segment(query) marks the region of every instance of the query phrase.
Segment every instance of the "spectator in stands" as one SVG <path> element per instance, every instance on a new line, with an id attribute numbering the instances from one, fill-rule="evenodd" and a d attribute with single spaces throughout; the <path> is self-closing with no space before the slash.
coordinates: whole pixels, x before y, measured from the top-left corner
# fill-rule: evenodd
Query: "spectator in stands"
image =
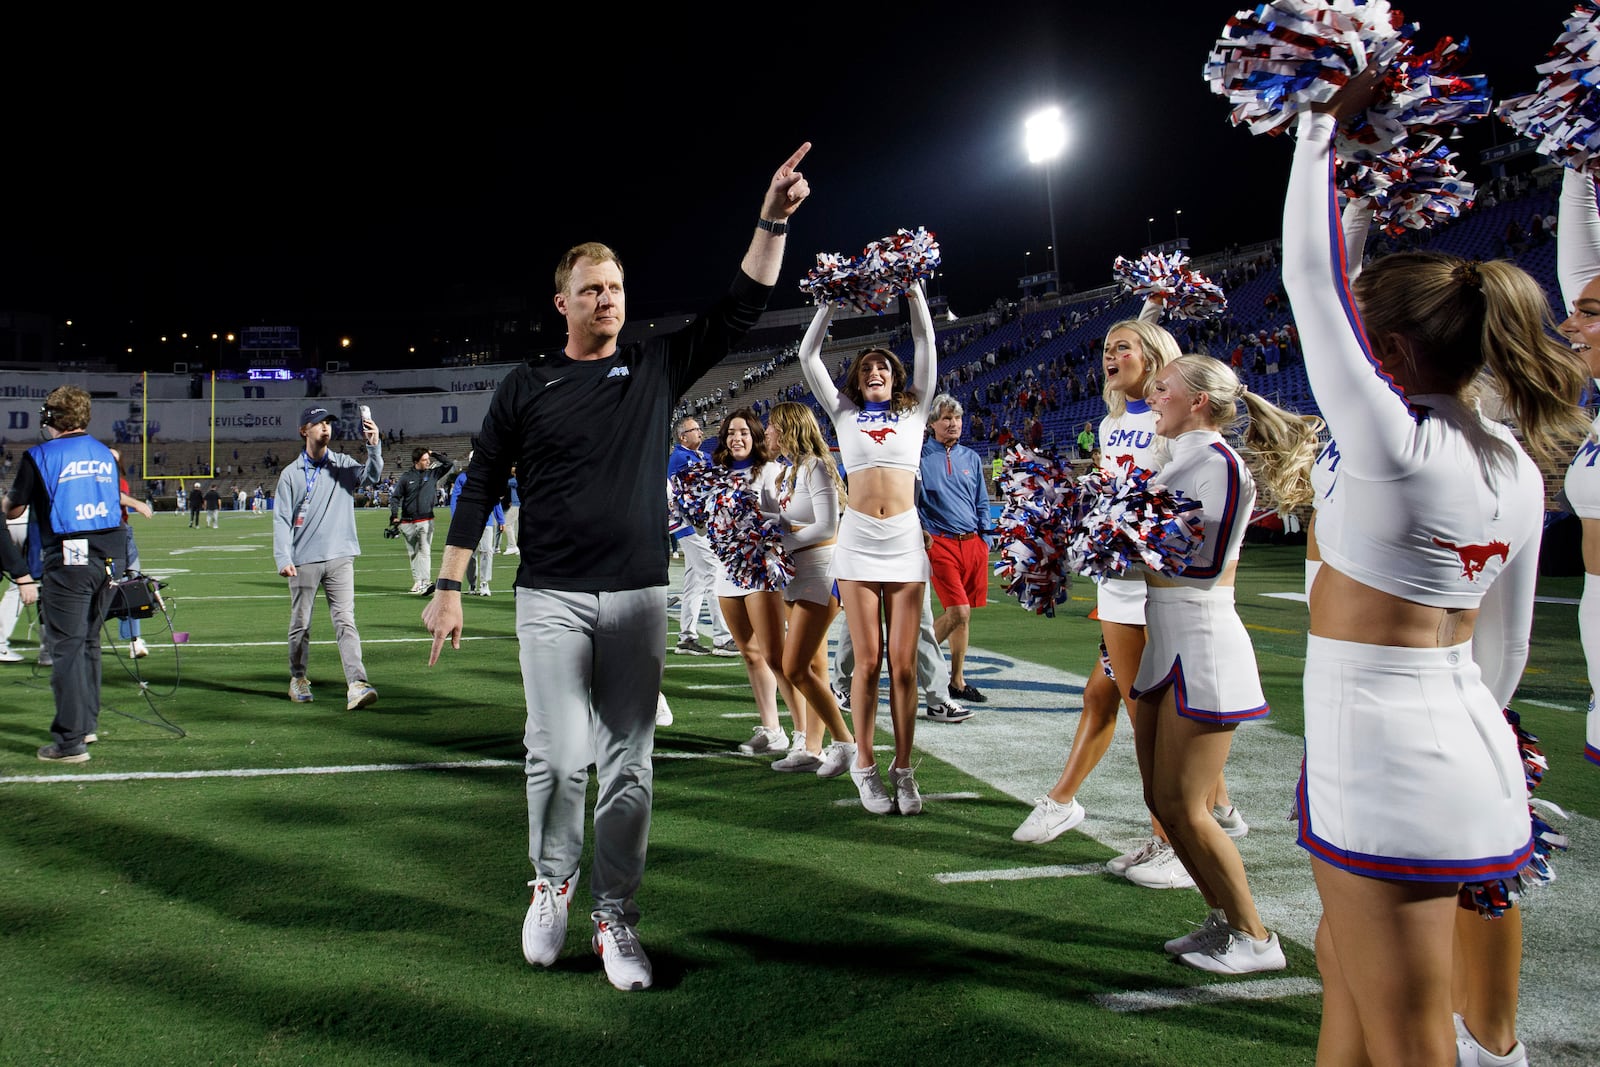
<path id="1" fill-rule="evenodd" d="M 1507 429 L 1483 417 L 1472 397 L 1486 367 L 1529 449 L 1547 461 L 1582 439 L 1588 425 L 1575 403 L 1587 373 L 1575 354 L 1543 333 L 1549 302 L 1535 280 L 1510 263 L 1472 262 L 1432 253 L 1397 254 L 1376 260 L 1349 286 L 1339 270 L 1344 255 L 1330 226 L 1332 141 L 1339 121 L 1365 109 L 1379 89 L 1373 66 L 1301 118 L 1285 212 L 1285 278 L 1301 333 L 1310 385 L 1340 450 L 1337 486 L 1318 506 L 1316 537 L 1323 561 L 1313 588 L 1305 689 L 1306 749 L 1298 809 L 1300 843 L 1308 850 L 1324 912 L 1316 940 L 1324 996 L 1318 1056 L 1331 1062 L 1446 1063 L 1458 1045 L 1452 1022 L 1453 913 L 1463 870 L 1485 878 L 1513 877 L 1534 849 L 1521 758 L 1501 712 L 1519 681 L 1527 655 L 1544 501 L 1542 474 Z M 1410 729 L 1394 717 L 1395 707 L 1423 699 L 1431 710 Z M 1419 420 L 1409 397 L 1428 396 L 1429 417 Z"/>
<path id="2" fill-rule="evenodd" d="M 1092 422 L 1086 421 L 1076 440 L 1077 451 L 1080 459 L 1088 459 L 1091 455 L 1095 448 L 1095 436 Z"/>
<path id="3" fill-rule="evenodd" d="M 431 547 L 434 529 L 434 512 L 438 497 L 438 483 L 455 469 L 455 464 L 444 454 L 419 446 L 413 449 L 413 466 L 400 475 L 391 494 L 390 524 L 397 527 L 406 545 L 413 582 L 410 594 L 425 594 L 430 587 L 431 563 Z"/>
<path id="4" fill-rule="evenodd" d="M 614 251 L 594 242 L 570 249 L 557 269 L 555 306 L 568 323 L 565 350 L 520 364 L 496 389 L 479 435 L 479 456 L 461 496 L 433 601 L 423 615 L 433 638 L 431 664 L 448 638 L 458 648 L 462 628 L 460 581 L 478 528 L 515 461 L 525 499 L 516 618 L 529 717 L 525 736 L 530 859 L 537 874 L 521 940 L 528 963 L 547 967 L 558 959 L 566 941 L 566 919 L 582 851 L 587 768 L 594 763 L 600 784 L 594 814 L 593 941 L 610 983 L 622 990 L 646 989 L 653 981 L 651 965 L 635 934 L 653 794 L 651 756 L 666 641 L 667 523 L 665 497 L 667 413 L 688 387 L 725 357 L 731 345 L 754 324 L 779 276 L 789 219 L 810 192 L 797 167 L 810 146 L 807 142 L 773 174 L 747 251 L 726 296 L 685 330 L 618 347 L 625 316 L 623 273 Z M 560 507 L 572 520 L 531 522 L 534 508 Z M 618 508 L 619 489 L 630 495 L 625 508 Z"/>
<path id="5" fill-rule="evenodd" d="M 918 707 L 916 664 L 919 605 L 929 573 L 915 506 L 915 486 L 924 428 L 938 373 L 933 326 L 920 281 L 909 288 L 904 296 L 911 318 L 916 384 L 908 389 L 906 371 L 896 355 L 884 349 L 867 349 L 856 357 L 841 389 L 827 375 L 820 352 L 833 309 L 831 302 L 820 307 L 801 345 L 801 363 L 808 384 L 836 429 L 848 480 L 849 504 L 842 521 L 832 567 L 857 656 L 852 684 L 852 707 L 858 754 L 851 774 L 865 809 L 880 815 L 897 808 L 903 816 L 920 813 L 923 805 L 910 759 Z M 890 774 L 893 796 L 884 788 L 872 746 L 880 671 L 883 662 L 888 663 L 894 751 Z"/>
<path id="6" fill-rule="evenodd" d="M 990 508 L 983 463 L 978 454 L 960 442 L 964 409 L 950 394 L 939 394 L 930 403 L 929 435 L 923 446 L 916 495 L 919 517 L 926 538 L 932 586 L 943 608 L 935 623 L 936 642 L 948 645 L 950 668 L 949 696 L 961 701 L 984 703 L 988 698 L 966 680 L 964 670 L 972 610 L 987 604 Z"/>
<path id="7" fill-rule="evenodd" d="M 311 618 L 318 588 L 323 591 L 334 630 L 347 687 L 347 711 L 371 706 L 379 696 L 367 678 L 354 611 L 354 557 L 361 553 L 355 525 L 355 497 L 361 488 L 376 485 L 382 474 L 381 439 L 377 425 L 369 419 L 361 420 L 367 455 L 364 463 L 328 448 L 333 436 L 333 415 L 325 408 L 313 405 L 302 412 L 299 429 L 304 442 L 303 454 L 281 472 L 276 488 L 273 521 L 273 552 L 279 575 L 288 579 L 291 604 L 288 643 L 290 674 L 289 697 L 297 703 L 313 700 L 308 674 Z"/>

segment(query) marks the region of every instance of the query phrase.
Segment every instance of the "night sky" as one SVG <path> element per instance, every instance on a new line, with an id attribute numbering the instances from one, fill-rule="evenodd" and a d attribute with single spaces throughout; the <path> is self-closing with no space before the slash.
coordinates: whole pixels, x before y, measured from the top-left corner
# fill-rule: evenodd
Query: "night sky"
<path id="1" fill-rule="evenodd" d="M 946 262 L 935 290 L 962 314 L 1014 293 L 1018 275 L 1049 268 L 1050 221 L 1043 174 L 1022 152 L 1022 118 L 1046 102 L 1061 105 L 1071 133 L 1052 185 L 1063 274 L 1079 290 L 1108 283 L 1112 258 L 1181 232 L 1199 253 L 1276 236 L 1291 143 L 1230 126 L 1227 102 L 1209 92 L 1201 72 L 1214 37 L 1237 6 L 1163 0 L 1092 5 L 1073 3 L 786 6 L 781 10 L 677 7 L 672 20 L 639 21 L 613 6 L 500 24 L 251 29 L 196 49 L 173 44 L 29 55 L 8 72 L 6 220 L 0 232 L 0 308 L 73 319 L 82 335 L 135 338 L 268 324 L 333 329 L 419 324 L 418 308 L 519 294 L 547 310 L 554 262 L 569 245 L 596 238 L 617 248 L 627 269 L 631 321 L 694 308 L 720 291 L 744 250 L 771 172 L 803 140 L 815 146 L 802 165 L 814 194 L 796 217 L 774 308 L 802 306 L 797 282 L 819 251 L 853 252 L 900 227 L 935 230 Z M 1497 98 L 1529 91 L 1571 5 L 1554 0 L 1514 4 L 1421 0 L 1396 6 L 1419 24 L 1424 48 L 1444 33 L 1473 40 L 1467 72 L 1489 74 Z M 1460 162 L 1478 180 L 1477 149 L 1510 139 L 1510 129 L 1494 119 L 1465 129 Z"/>

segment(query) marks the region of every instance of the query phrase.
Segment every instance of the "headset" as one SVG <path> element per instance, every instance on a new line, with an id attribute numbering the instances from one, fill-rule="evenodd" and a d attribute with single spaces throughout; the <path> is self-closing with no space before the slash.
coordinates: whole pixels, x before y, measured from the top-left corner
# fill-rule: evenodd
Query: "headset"
<path id="1" fill-rule="evenodd" d="M 60 409 L 54 408 L 47 403 L 41 406 L 39 413 L 40 423 L 42 427 L 54 428 L 65 412 Z"/>

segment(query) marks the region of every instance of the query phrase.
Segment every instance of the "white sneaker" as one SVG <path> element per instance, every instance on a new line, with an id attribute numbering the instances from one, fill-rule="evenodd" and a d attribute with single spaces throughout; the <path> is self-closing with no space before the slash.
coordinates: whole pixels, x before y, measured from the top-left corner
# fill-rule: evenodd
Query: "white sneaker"
<path id="1" fill-rule="evenodd" d="M 129 644 L 130 653 L 132 658 L 137 659 L 141 659 L 147 657 L 150 653 L 148 645 L 139 637 L 134 637 Z"/>
<path id="2" fill-rule="evenodd" d="M 859 794 L 863 807 L 869 812 L 876 814 L 888 814 L 892 809 L 895 803 L 886 790 L 880 776 L 876 764 L 868 768 L 859 768 L 852 766 L 850 772 Z"/>
<path id="3" fill-rule="evenodd" d="M 292 676 L 289 688 L 289 697 L 296 702 L 311 702 L 313 697 L 308 678 L 304 676 Z"/>
<path id="4" fill-rule="evenodd" d="M 739 745 L 740 753 L 753 755 L 764 754 L 772 754 L 786 751 L 789 747 L 787 738 L 781 727 L 768 728 L 759 726 L 754 727 L 751 740 Z"/>
<path id="5" fill-rule="evenodd" d="M 1206 918 L 1195 930 L 1165 942 L 1164 951 L 1171 955 L 1180 955 L 1188 952 L 1207 950 L 1212 941 L 1227 935 L 1228 927 L 1225 915 L 1221 909 L 1211 909 Z"/>
<path id="6" fill-rule="evenodd" d="M 490 597 L 492 594 L 490 587 L 486 584 L 481 584 L 477 591 L 477 595 L 484 597 Z"/>
<path id="7" fill-rule="evenodd" d="M 1528 1063 L 1525 1045 L 1519 1041 L 1504 1055 L 1496 1055 L 1483 1048 L 1467 1028 L 1461 1015 L 1454 1013 L 1453 1018 L 1457 1042 L 1457 1067 L 1527 1067 Z"/>
<path id="8" fill-rule="evenodd" d="M 742 654 L 733 639 L 729 638 L 725 641 L 714 644 L 711 654 L 716 657 L 731 658 L 737 658 Z"/>
<path id="9" fill-rule="evenodd" d="M 1162 842 L 1151 856 L 1142 863 L 1129 867 L 1123 875 L 1135 884 L 1151 889 L 1174 889 L 1193 888 L 1195 884 L 1176 853 L 1168 843 Z"/>
<path id="10" fill-rule="evenodd" d="M 1086 815 L 1085 808 L 1074 798 L 1062 805 L 1047 795 L 1036 798 L 1034 809 L 1012 835 L 1014 841 L 1045 844 L 1081 823 Z"/>
<path id="11" fill-rule="evenodd" d="M 649 988 L 653 979 L 651 963 L 644 952 L 632 927 L 618 920 L 605 919 L 597 921 L 592 943 L 594 951 L 601 958 L 607 978 L 615 988 L 625 991 L 635 991 Z"/>
<path id="12" fill-rule="evenodd" d="M 907 816 L 920 814 L 923 809 L 923 801 L 914 774 L 914 768 L 890 768 L 890 778 L 893 785 L 895 797 L 895 805 L 901 815 Z"/>
<path id="13" fill-rule="evenodd" d="M 856 743 L 834 742 L 825 749 L 815 773 L 821 778 L 834 778 L 846 772 L 853 764 L 857 750 Z"/>
<path id="14" fill-rule="evenodd" d="M 23 662 L 24 658 L 22 655 L 13 651 L 8 647 L 0 647 L 0 663 L 10 663 Z"/>
<path id="15" fill-rule="evenodd" d="M 1212 807 L 1212 816 L 1227 836 L 1237 839 L 1245 837 L 1249 831 L 1249 827 L 1242 815 L 1235 806 L 1231 805 L 1225 808 L 1220 805 Z"/>
<path id="16" fill-rule="evenodd" d="M 674 716 L 663 693 L 658 693 L 658 702 L 655 715 L 655 722 L 657 726 L 671 726 L 674 721 Z"/>
<path id="17" fill-rule="evenodd" d="M 1152 835 L 1131 851 L 1118 856 L 1106 862 L 1105 867 L 1107 871 L 1120 876 L 1124 876 L 1130 867 L 1142 863 L 1150 858 L 1161 843 L 1159 839 Z"/>
<path id="18" fill-rule="evenodd" d="M 1223 936 L 1207 943 L 1203 949 L 1179 954 L 1177 960 L 1189 966 L 1212 973 L 1227 974 L 1243 974 L 1286 969 L 1286 960 L 1277 936 L 1271 933 L 1262 941 L 1254 941 L 1239 931 L 1229 928 Z"/>
<path id="19" fill-rule="evenodd" d="M 539 878 L 528 883 L 533 892 L 522 930 L 522 945 L 525 958 L 529 964 L 549 967 L 559 956 L 565 944 L 572 887 L 579 874 L 575 872 L 561 883 L 555 884 L 544 878 Z"/>
<path id="20" fill-rule="evenodd" d="M 805 747 L 803 733 L 795 733 L 787 755 L 771 763 L 771 770 L 783 772 L 815 772 L 822 762 L 822 755 L 810 753 Z"/>
<path id="21" fill-rule="evenodd" d="M 426 589 L 429 583 L 418 581 L 413 584 L 409 591 L 410 594 L 415 595 L 422 594 Z"/>
<path id="22" fill-rule="evenodd" d="M 368 683 L 351 683 L 347 690 L 347 710 L 356 710 L 370 706 L 378 700 L 378 691 Z"/>

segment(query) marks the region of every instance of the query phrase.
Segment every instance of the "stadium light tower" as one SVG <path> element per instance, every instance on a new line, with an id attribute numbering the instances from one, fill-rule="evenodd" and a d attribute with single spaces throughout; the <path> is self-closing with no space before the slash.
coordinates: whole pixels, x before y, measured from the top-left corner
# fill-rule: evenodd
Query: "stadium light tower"
<path id="1" fill-rule="evenodd" d="M 1062 290 L 1062 280 L 1059 263 L 1059 245 L 1056 239 L 1056 224 L 1053 205 L 1052 180 L 1055 162 L 1066 146 L 1066 131 L 1060 109 L 1056 107 L 1049 107 L 1035 113 L 1025 121 L 1024 132 L 1025 145 L 1030 163 L 1044 165 L 1051 234 L 1051 250 L 1056 289 L 1059 294 Z"/>

